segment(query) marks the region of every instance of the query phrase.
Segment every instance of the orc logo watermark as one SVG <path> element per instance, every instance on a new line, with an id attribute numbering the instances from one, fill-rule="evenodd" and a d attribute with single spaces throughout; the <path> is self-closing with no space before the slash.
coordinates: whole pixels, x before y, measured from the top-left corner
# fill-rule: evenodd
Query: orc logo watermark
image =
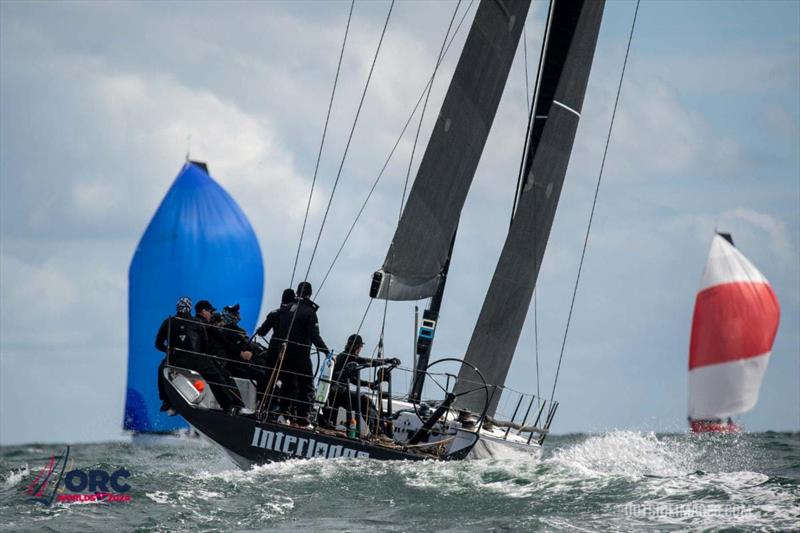
<path id="1" fill-rule="evenodd" d="M 49 506 L 54 502 L 127 502 L 131 500 L 129 478 L 131 473 L 123 467 L 111 472 L 101 469 L 91 469 L 87 470 L 74 468 L 74 461 L 70 459 L 70 449 L 68 445 L 60 455 L 52 455 L 49 461 L 39 472 L 27 488 L 26 492 L 33 501 Z"/>

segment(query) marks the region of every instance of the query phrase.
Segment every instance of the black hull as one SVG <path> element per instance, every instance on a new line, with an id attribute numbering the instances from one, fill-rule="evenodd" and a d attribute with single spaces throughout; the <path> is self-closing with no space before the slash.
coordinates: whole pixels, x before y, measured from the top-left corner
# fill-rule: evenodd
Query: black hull
<path id="1" fill-rule="evenodd" d="M 192 405 L 172 386 L 166 385 L 166 391 L 171 405 L 192 426 L 220 447 L 243 469 L 249 469 L 252 465 L 293 459 L 334 458 L 365 458 L 381 460 L 462 460 L 470 453 L 474 443 L 451 454 L 439 457 L 428 453 L 377 446 L 361 440 L 345 438 L 327 433 L 297 428 L 270 422 L 260 422 L 250 417 L 230 414 Z"/>

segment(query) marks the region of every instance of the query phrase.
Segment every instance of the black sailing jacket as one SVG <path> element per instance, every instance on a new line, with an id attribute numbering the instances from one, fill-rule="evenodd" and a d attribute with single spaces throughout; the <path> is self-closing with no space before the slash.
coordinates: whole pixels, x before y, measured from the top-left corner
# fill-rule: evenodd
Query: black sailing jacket
<path id="1" fill-rule="evenodd" d="M 278 326 L 273 335 L 273 342 L 276 338 L 282 340 L 287 339 L 287 333 L 289 342 L 286 351 L 294 356 L 310 356 L 310 345 L 313 344 L 320 352 L 329 353 L 328 348 L 320 335 L 316 311 L 318 307 L 315 303 L 307 299 L 299 299 L 291 304 L 282 306 L 279 310 Z"/>

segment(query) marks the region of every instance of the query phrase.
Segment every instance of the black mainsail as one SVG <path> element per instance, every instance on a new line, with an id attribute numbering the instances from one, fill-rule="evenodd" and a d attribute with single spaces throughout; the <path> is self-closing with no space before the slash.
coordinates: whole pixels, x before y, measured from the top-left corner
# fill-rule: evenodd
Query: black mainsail
<path id="1" fill-rule="evenodd" d="M 464 359 L 481 371 L 487 383 L 498 386 L 504 384 L 530 304 L 561 191 L 579 121 L 604 8 L 604 0 L 553 0 L 551 18 L 535 105 L 534 118 L 526 158 L 525 178 L 516 210 L 499 260 Z M 487 398 L 482 389 L 458 398 L 458 406 L 481 413 Z M 475 382 L 479 381 L 470 367 L 462 365 L 455 393 L 464 393 L 476 388 Z M 499 392 L 492 395 L 487 413 L 493 416 L 500 398 Z"/>
<path id="2" fill-rule="evenodd" d="M 392 300 L 418 300 L 434 296 L 443 277 L 460 215 L 500 101 L 530 5 L 530 0 L 483 0 L 479 6 L 404 209 L 381 271 L 375 273 L 370 293 L 373 298 Z"/>

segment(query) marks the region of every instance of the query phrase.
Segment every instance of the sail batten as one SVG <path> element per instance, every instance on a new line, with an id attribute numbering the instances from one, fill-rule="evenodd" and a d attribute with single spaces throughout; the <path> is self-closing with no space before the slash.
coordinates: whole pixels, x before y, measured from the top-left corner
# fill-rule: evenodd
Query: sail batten
<path id="1" fill-rule="evenodd" d="M 604 8 L 604 1 L 577 1 L 555 0 L 552 5 L 552 25 L 543 61 L 542 77 L 539 85 L 534 116 L 547 118 L 534 122 L 529 143 L 524 185 L 505 243 L 465 356 L 465 361 L 478 368 L 487 382 L 496 386 L 504 385 L 530 304 L 561 191 L 579 121 Z M 480 381 L 468 365 L 462 365 L 455 393 L 463 393 L 474 388 L 473 382 Z M 460 396 L 458 406 L 481 412 L 487 397 L 480 391 Z M 487 413 L 492 416 L 501 397 L 499 393 L 493 395 Z"/>
<path id="2" fill-rule="evenodd" d="M 480 3 L 460 57 L 399 223 L 382 268 L 374 277 L 370 295 L 377 298 L 392 300 L 418 300 L 433 296 L 438 288 L 464 203 L 494 119 L 501 98 L 530 5 L 530 0 L 509 1 L 487 0 Z"/>

